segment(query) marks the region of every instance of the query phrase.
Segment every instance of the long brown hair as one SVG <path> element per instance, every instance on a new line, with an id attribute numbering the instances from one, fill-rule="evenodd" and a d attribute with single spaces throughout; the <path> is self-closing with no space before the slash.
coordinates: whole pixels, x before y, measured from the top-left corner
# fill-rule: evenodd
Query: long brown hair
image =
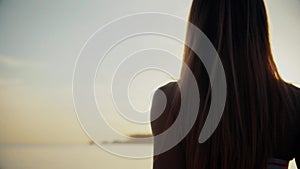
<path id="1" fill-rule="evenodd" d="M 185 47 L 184 58 L 184 62 L 192 71 L 197 80 L 200 91 L 201 103 L 198 116 L 195 125 L 184 140 L 186 153 L 186 165 L 188 169 L 261 169 L 266 168 L 267 160 L 272 157 L 272 152 L 276 143 L 277 138 L 283 136 L 284 128 L 288 120 L 285 112 L 288 112 L 292 105 L 287 92 L 287 83 L 283 81 L 278 72 L 272 56 L 269 39 L 269 30 L 267 16 L 265 6 L 263 0 L 194 0 L 190 11 L 189 22 L 195 25 L 202 30 L 210 40 L 218 52 L 225 71 L 227 82 L 227 100 L 222 118 L 214 134 L 203 144 L 198 143 L 198 138 L 206 118 L 210 102 L 210 89 L 209 78 L 206 70 L 201 61 L 189 47 Z M 179 97 L 176 97 L 175 102 L 180 102 Z M 183 72 L 181 78 L 184 80 L 185 73 Z"/>

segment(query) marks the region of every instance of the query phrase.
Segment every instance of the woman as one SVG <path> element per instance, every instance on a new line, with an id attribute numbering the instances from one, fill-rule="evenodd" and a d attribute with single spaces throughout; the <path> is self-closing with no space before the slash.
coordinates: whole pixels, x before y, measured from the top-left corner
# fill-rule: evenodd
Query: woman
<path id="1" fill-rule="evenodd" d="M 283 81 L 278 72 L 272 57 L 269 39 L 268 24 L 265 6 L 263 0 L 194 0 L 190 11 L 189 22 L 200 28 L 213 44 L 219 55 L 225 71 L 227 83 L 227 97 L 222 119 L 211 137 L 206 142 L 199 144 L 198 138 L 205 121 L 210 104 L 210 86 L 208 74 L 204 66 L 197 56 L 189 47 L 185 47 L 184 62 L 191 70 L 198 83 L 200 95 L 200 106 L 197 118 L 191 130 L 177 145 L 165 152 L 154 156 L 153 169 L 247 169 L 288 168 L 288 162 L 295 157 L 298 167 L 300 163 L 300 127 L 297 123 L 300 119 L 300 89 Z M 162 115 L 151 123 L 153 135 L 158 135 L 170 127 L 177 117 L 181 101 L 180 92 L 177 82 L 172 82 L 160 88 L 167 97 L 167 104 Z M 156 107 L 160 107 L 156 92 L 153 99 L 151 114 L 156 114 Z M 154 151 L 157 151 L 158 147 L 162 145 L 162 140 L 154 140 Z M 185 81 L 187 74 L 183 71 L 179 81 Z"/>

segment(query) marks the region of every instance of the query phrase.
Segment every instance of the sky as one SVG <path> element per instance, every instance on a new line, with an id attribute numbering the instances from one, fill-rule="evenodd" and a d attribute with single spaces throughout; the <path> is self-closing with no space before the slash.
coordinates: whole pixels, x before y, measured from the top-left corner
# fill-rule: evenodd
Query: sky
<path id="1" fill-rule="evenodd" d="M 168 13 L 186 19 L 188 15 L 191 0 L 154 0 L 150 1 L 142 0 L 79 1 L 73 0 L 56 1 L 32 0 L 23 1 L 13 0 L 7 1 L 1 0 L 0 5 L 0 137 L 0 144 L 59 144 L 88 142 L 89 139 L 82 129 L 77 119 L 74 109 L 72 94 L 72 76 L 77 57 L 81 49 L 90 36 L 98 29 L 112 20 L 129 14 L 141 12 L 159 12 Z M 273 54 L 280 73 L 284 79 L 300 86 L 299 66 L 300 60 L 299 50 L 300 38 L 300 0 L 266 0 L 269 16 Z M 151 94 L 141 93 L 144 88 L 156 87 L 172 79 L 158 72 L 148 72 L 144 76 L 140 76 L 133 85 L 135 90 L 130 90 L 132 98 L 138 109 L 146 110 L 150 107 Z M 107 119 L 116 129 L 126 133 L 136 133 L 148 131 L 150 126 L 137 127 L 137 125 L 131 124 L 110 113 L 114 111 L 111 103 L 105 103 L 104 109 L 108 115 Z M 120 51 L 114 51 L 110 54 L 112 58 L 123 50 L 128 49 L 133 49 L 129 43 L 136 44 L 140 42 L 150 41 L 152 45 L 156 45 L 173 51 L 174 55 L 180 59 L 182 54 L 182 48 L 177 44 L 161 39 L 160 43 L 155 43 L 156 37 L 144 37 L 141 41 L 137 38 L 124 44 Z M 117 60 L 112 59 L 110 64 L 108 59 L 106 66 L 117 65 Z M 107 83 L 98 79 L 97 83 L 100 88 Z M 108 68 L 104 73 L 107 77 L 111 75 Z M 178 71 L 173 71 L 178 75 Z"/>

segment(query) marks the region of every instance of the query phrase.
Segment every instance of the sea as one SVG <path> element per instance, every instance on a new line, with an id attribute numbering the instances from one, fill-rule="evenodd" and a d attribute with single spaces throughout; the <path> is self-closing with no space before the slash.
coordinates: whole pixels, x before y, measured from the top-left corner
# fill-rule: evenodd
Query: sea
<path id="1" fill-rule="evenodd" d="M 137 159 L 133 159 L 121 157 L 115 155 L 111 153 L 107 152 L 100 148 L 96 145 L 80 144 L 54 145 L 37 145 L 34 144 L 30 145 L 0 145 L 0 169 L 152 169 L 152 158 Z M 140 146 L 140 152 L 150 148 L 148 147 L 151 145 L 120 145 L 125 149 L 132 150 L 132 146 Z M 289 169 L 297 169 L 294 161 L 290 161 Z"/>

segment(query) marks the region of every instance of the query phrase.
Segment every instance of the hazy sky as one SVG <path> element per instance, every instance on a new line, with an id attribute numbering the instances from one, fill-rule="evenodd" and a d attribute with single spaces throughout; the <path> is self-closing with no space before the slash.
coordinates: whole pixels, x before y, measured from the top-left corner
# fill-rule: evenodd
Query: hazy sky
<path id="1" fill-rule="evenodd" d="M 160 12 L 169 13 L 183 18 L 187 18 L 191 0 L 154 0 L 150 1 L 140 0 L 78 1 L 73 0 L 55 1 L 37 1 L 29 0 L 25 1 L 11 0 L 7 1 L 3 0 L 0 3 L 0 132 L 0 143 L 75 143 L 84 142 L 89 140 L 80 127 L 75 115 L 72 99 L 72 76 L 76 59 L 81 48 L 90 35 L 100 27 L 112 20 L 128 14 L 140 12 Z M 267 4 L 270 20 L 273 53 L 280 72 L 287 81 L 300 85 L 299 67 L 300 59 L 299 51 L 300 37 L 300 0 L 268 0 Z M 160 74 L 150 73 L 141 78 L 139 82 L 149 83 L 153 82 L 157 84 L 165 82 L 168 78 L 164 77 Z M 138 128 L 121 122 L 121 120 L 110 121 L 117 128 L 126 132 L 134 132 L 145 131 L 147 127 Z M 149 99 L 145 101 L 136 101 L 142 110 L 149 105 Z M 132 97 L 136 100 L 141 100 L 143 94 L 136 92 L 132 92 Z M 175 54 L 181 57 L 181 48 L 173 47 Z M 108 106 L 104 108 L 109 112 L 112 107 Z"/>

